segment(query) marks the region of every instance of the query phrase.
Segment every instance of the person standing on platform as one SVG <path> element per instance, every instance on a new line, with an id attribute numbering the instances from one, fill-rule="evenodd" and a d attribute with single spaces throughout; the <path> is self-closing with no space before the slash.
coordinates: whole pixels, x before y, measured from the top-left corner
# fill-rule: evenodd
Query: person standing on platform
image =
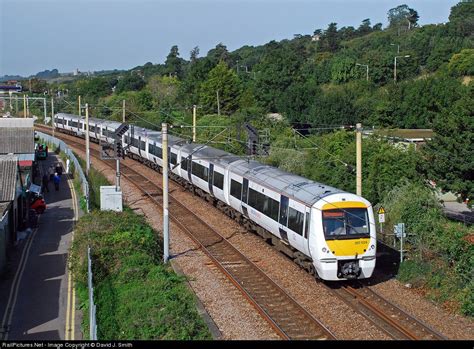
<path id="1" fill-rule="evenodd" d="M 50 178 L 50 181 L 53 181 L 54 175 L 54 168 L 52 164 L 48 169 L 48 173 Z"/>
<path id="2" fill-rule="evenodd" d="M 57 191 L 59 191 L 60 177 L 57 172 L 54 175 L 53 180 L 56 192 Z"/>
<path id="3" fill-rule="evenodd" d="M 45 173 L 44 172 L 42 179 L 42 191 L 45 192 L 49 192 L 48 183 L 49 185 L 49 179 L 47 174 Z"/>

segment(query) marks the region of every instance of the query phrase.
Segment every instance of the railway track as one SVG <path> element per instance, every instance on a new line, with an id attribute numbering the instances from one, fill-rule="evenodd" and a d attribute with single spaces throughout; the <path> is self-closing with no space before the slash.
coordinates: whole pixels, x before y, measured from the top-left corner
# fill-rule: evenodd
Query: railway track
<path id="1" fill-rule="evenodd" d="M 324 284 L 327 288 L 351 307 L 361 314 L 390 337 L 397 340 L 448 340 L 446 338 L 416 318 L 408 314 L 399 307 L 390 302 L 368 287 L 359 282 L 351 284 Z"/>
<path id="2" fill-rule="evenodd" d="M 267 276 L 260 268 L 238 251 L 235 247 L 216 231 L 177 200 L 170 194 L 169 199 L 169 209 L 170 217 L 181 229 L 187 233 L 221 271 L 242 293 L 281 338 L 296 340 L 333 340 L 337 338 L 325 326 L 302 307 L 287 293 Z M 162 189 L 132 168 L 122 163 L 121 170 L 122 175 L 147 196 L 162 210 Z M 115 170 L 115 162 L 101 160 L 99 152 L 91 148 L 91 155 Z M 62 135 L 55 135 L 67 143 L 83 148 L 83 144 Z M 50 135 L 51 129 L 43 127 L 37 127 Z"/>

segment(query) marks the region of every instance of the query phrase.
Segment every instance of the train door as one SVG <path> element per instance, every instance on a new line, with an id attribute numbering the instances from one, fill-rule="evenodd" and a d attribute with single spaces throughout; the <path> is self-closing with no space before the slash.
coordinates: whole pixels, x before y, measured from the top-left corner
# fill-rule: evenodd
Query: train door
<path id="1" fill-rule="evenodd" d="M 305 216 L 304 235 L 303 252 L 308 256 L 310 255 L 309 246 L 309 239 L 311 223 L 311 218 L 310 220 L 311 214 L 311 208 L 307 207 L 305 207 Z"/>
<path id="2" fill-rule="evenodd" d="M 248 213 L 247 204 L 248 200 L 248 196 L 249 182 L 247 178 L 243 178 L 243 182 L 242 199 L 242 210 L 245 216 L 248 217 L 249 217 Z"/>
<path id="3" fill-rule="evenodd" d="M 288 216 L 289 198 L 283 195 L 281 195 L 280 205 L 279 220 L 279 232 L 282 239 L 286 242 L 288 242 L 288 234 L 286 229 L 287 229 Z"/>
<path id="4" fill-rule="evenodd" d="M 211 162 L 209 165 L 209 179 L 208 177 L 209 192 L 210 192 L 212 196 L 214 196 L 213 187 L 213 180 L 214 170 L 214 166 Z"/>
<path id="5" fill-rule="evenodd" d="M 288 232 L 290 244 L 294 247 L 300 251 L 305 251 L 304 225 L 305 215 L 306 211 L 306 207 L 299 203 L 292 201 L 289 206 L 288 211 Z"/>

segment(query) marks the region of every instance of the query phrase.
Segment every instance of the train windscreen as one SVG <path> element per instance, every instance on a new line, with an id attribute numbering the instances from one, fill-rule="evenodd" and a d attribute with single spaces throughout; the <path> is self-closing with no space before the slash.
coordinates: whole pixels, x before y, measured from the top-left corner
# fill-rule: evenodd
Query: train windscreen
<path id="1" fill-rule="evenodd" d="M 369 237 L 369 230 L 367 209 L 359 208 L 349 208 L 345 209 L 325 210 L 322 212 L 323 217 L 323 227 L 326 240 L 327 239 L 347 239 Z"/>

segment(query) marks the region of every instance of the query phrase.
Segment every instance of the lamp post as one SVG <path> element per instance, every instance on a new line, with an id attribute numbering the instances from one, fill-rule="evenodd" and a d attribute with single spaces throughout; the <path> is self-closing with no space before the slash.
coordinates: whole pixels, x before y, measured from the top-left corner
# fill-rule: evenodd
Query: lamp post
<path id="1" fill-rule="evenodd" d="M 366 79 L 368 82 L 369 78 L 369 66 L 367 65 L 356 63 L 356 66 L 359 66 L 366 67 Z"/>
<path id="2" fill-rule="evenodd" d="M 395 56 L 394 63 L 394 82 L 398 81 L 397 80 L 397 58 L 406 58 L 410 57 L 410 55 L 407 55 L 403 56 Z"/>

